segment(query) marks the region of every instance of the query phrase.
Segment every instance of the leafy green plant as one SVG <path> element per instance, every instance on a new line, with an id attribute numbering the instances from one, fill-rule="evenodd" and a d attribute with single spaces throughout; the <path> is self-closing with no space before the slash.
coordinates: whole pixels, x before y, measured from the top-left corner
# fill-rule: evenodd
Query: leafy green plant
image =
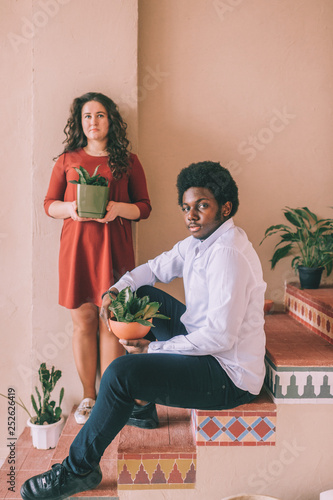
<path id="1" fill-rule="evenodd" d="M 158 310 L 161 304 L 157 302 L 149 302 L 150 300 L 149 296 L 145 296 L 141 298 L 137 297 L 136 293 L 131 291 L 130 287 L 125 287 L 117 296 L 115 300 L 111 294 L 108 295 L 113 299 L 108 309 L 113 313 L 117 321 L 127 323 L 136 322 L 143 325 L 150 326 L 154 326 L 148 320 L 152 318 L 169 319 L 168 317 L 159 313 Z"/>
<path id="2" fill-rule="evenodd" d="M 285 207 L 284 211 L 284 215 L 287 220 L 293 227 L 289 225 L 281 224 L 270 226 L 266 231 L 263 239 L 260 244 L 269 236 L 279 234 L 281 239 L 276 245 L 272 259 L 270 260 L 272 270 L 276 266 L 277 262 L 288 255 L 297 254 L 293 259 L 291 264 L 295 271 L 301 266 L 312 268 L 316 268 L 325 267 L 328 276 L 332 272 L 333 262 L 333 219 L 320 219 L 306 207 L 292 209 L 294 208 Z"/>
<path id="3" fill-rule="evenodd" d="M 79 176 L 79 180 L 73 180 L 69 181 L 70 183 L 77 184 L 82 184 L 100 186 L 108 186 L 108 182 L 107 178 L 104 177 L 99 174 L 97 174 L 98 169 L 100 165 L 98 165 L 95 170 L 92 176 L 90 176 L 86 169 L 85 169 L 81 166 L 78 168 L 74 167 L 74 169 L 78 172 Z"/>
<path id="4" fill-rule="evenodd" d="M 36 413 L 35 417 L 32 416 L 29 411 L 20 398 L 20 403 L 16 401 L 16 403 L 24 409 L 28 414 L 33 423 L 37 425 L 43 425 L 44 423 L 51 424 L 60 420 L 62 412 L 61 405 L 64 394 L 64 388 L 61 389 L 59 397 L 59 405 L 56 407 L 55 401 L 50 401 L 51 392 L 52 392 L 57 382 L 63 373 L 59 370 L 55 370 L 53 365 L 51 371 L 46 368 L 46 364 L 42 363 L 38 371 L 40 381 L 42 388 L 42 397 L 36 385 L 35 390 L 37 395 L 38 405 L 33 394 L 31 396 L 32 405 Z M 6 395 L 0 394 L 2 396 L 9 399 Z"/>

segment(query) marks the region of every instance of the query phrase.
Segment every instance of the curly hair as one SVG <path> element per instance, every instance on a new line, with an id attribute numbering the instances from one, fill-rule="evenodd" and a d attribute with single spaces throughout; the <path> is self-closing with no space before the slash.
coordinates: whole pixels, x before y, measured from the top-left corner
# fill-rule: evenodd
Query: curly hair
<path id="1" fill-rule="evenodd" d="M 230 218 L 236 213 L 239 205 L 238 192 L 238 188 L 230 173 L 226 168 L 222 167 L 220 163 L 209 161 L 204 161 L 202 162 L 194 163 L 183 169 L 182 169 L 177 178 L 178 202 L 180 206 L 182 205 L 183 195 L 185 191 L 192 187 L 199 187 L 208 188 L 214 196 L 220 208 L 229 200 L 233 206 L 230 214 Z"/>
<path id="2" fill-rule="evenodd" d="M 64 129 L 66 138 L 63 142 L 65 143 L 64 153 L 85 147 L 87 144 L 87 139 L 83 131 L 82 124 L 82 108 L 87 102 L 96 101 L 103 105 L 107 112 L 109 124 L 108 136 L 108 140 L 106 149 L 109 157 L 108 164 L 115 180 L 121 178 L 123 174 L 128 172 L 129 166 L 129 141 L 126 136 L 127 125 L 123 120 L 119 112 L 117 105 L 108 97 L 101 93 L 89 92 L 73 100 L 70 111 L 70 116 Z"/>

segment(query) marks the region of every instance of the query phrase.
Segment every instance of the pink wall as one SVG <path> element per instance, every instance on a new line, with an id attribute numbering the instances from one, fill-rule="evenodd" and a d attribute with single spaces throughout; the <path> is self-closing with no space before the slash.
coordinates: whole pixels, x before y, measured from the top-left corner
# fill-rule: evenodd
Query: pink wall
<path id="1" fill-rule="evenodd" d="M 57 259 L 61 222 L 46 218 L 42 204 L 52 166 L 52 158 L 61 151 L 62 133 L 71 100 L 77 95 L 92 89 L 110 94 L 118 103 L 129 124 L 130 136 L 146 170 L 153 206 L 152 216 L 138 226 L 138 263 L 168 248 L 186 234 L 176 201 L 175 183 L 178 172 L 190 162 L 209 159 L 219 161 L 233 172 L 239 186 L 241 205 L 235 221 L 246 230 L 261 258 L 268 287 L 267 296 L 282 303 L 284 280 L 293 278 L 288 261 L 281 262 L 274 272 L 269 269 L 274 240 L 258 247 L 266 226 L 283 221 L 281 209 L 285 206 L 307 206 L 322 216 L 331 216 L 333 175 L 332 164 L 332 40 L 333 4 L 331 0 L 98 0 L 2 0 L 0 7 L 0 49 L 2 100 L 2 148 L 3 154 L 0 219 L 0 244 L 2 258 L 0 302 L 1 314 L 1 392 L 14 385 L 20 397 L 27 402 L 36 379 L 35 370 L 41 358 L 63 370 L 66 390 L 65 413 L 80 399 L 80 388 L 71 353 L 71 323 L 68 312 L 57 305 Z M 238 488 L 247 490 L 249 472 L 279 460 L 285 439 L 302 447 L 302 453 L 266 486 L 269 492 L 287 500 L 312 500 L 323 484 L 327 485 L 331 476 L 331 446 L 327 437 L 331 430 L 332 410 L 321 405 L 308 407 L 302 413 L 299 407 L 282 408 L 279 415 L 280 442 L 274 450 L 247 450 L 241 455 L 235 450 L 202 450 L 198 456 L 201 463 L 196 491 L 163 493 L 163 497 L 178 500 L 194 498 L 217 500 Z M 6 401 L 0 398 L 0 458 L 6 456 Z M 26 415 L 19 411 L 17 423 L 19 432 L 24 427 Z M 182 297 L 181 282 L 170 287 L 177 296 Z M 146 498 L 146 492 L 131 493 L 131 500 Z M 161 498 L 161 491 L 148 493 L 151 500 Z M 214 482 L 212 478 L 221 476 L 221 469 L 228 481 Z"/>
<path id="2" fill-rule="evenodd" d="M 149 176 L 154 212 L 149 220 L 140 226 L 140 257 L 142 261 L 162 251 L 186 233 L 176 203 L 175 182 L 178 171 L 192 161 L 209 160 L 219 161 L 233 172 L 240 189 L 240 209 L 234 221 L 246 230 L 261 258 L 268 287 L 267 297 L 282 303 L 284 280 L 295 279 L 289 260 L 281 261 L 273 272 L 269 263 L 276 240 L 272 239 L 258 247 L 267 226 L 283 222 L 282 207 L 307 206 L 322 217 L 332 217 L 333 153 L 331 136 L 333 127 L 332 92 L 333 71 L 331 29 L 333 17 L 333 3 L 329 0 L 251 0 L 158 1 L 142 0 L 139 4 L 139 86 L 143 84 L 149 67 L 160 71 L 158 83 L 139 104 L 139 152 Z"/>

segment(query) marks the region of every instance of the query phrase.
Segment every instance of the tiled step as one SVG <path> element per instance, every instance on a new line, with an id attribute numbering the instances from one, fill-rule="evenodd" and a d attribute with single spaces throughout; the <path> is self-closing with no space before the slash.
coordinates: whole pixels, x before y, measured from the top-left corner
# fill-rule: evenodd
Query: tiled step
<path id="1" fill-rule="evenodd" d="M 263 389 L 258 397 L 249 404 L 239 406 L 233 409 L 220 411 L 192 410 L 192 423 L 197 446 L 259 446 L 266 445 L 270 446 L 275 445 L 276 429 L 276 406 L 267 392 Z"/>
<path id="2" fill-rule="evenodd" d="M 145 430 L 134 427 L 126 426 L 121 430 L 118 447 L 118 490 L 159 489 L 186 489 L 195 487 L 196 469 L 196 448 L 191 431 L 190 410 L 160 406 L 156 406 L 160 423 L 159 428 L 152 430 Z"/>
<path id="3" fill-rule="evenodd" d="M 333 346 L 324 339 L 296 320 L 288 314 L 280 313 L 265 316 L 266 346 L 266 385 L 275 402 L 282 403 L 316 403 L 320 404 L 333 403 Z"/>
<path id="4" fill-rule="evenodd" d="M 300 289 L 299 285 L 290 283 L 286 285 L 285 296 L 285 305 L 287 313 L 295 319 L 309 328 L 315 333 L 329 342 L 333 345 L 333 288 L 324 286 L 314 290 L 304 289 Z"/>

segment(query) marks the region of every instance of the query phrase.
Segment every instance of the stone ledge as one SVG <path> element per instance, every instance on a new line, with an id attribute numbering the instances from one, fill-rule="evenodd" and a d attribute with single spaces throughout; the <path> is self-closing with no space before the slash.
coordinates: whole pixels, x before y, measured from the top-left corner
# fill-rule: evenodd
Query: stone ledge
<path id="1" fill-rule="evenodd" d="M 272 314 L 265 318 L 266 344 L 266 378 L 265 383 L 274 401 L 278 403 L 312 403 L 325 404 L 333 402 L 333 346 L 324 339 L 294 319 L 288 314 Z"/>
<path id="2" fill-rule="evenodd" d="M 287 313 L 299 322 L 308 327 L 312 331 L 326 340 L 333 345 L 333 287 L 321 287 L 315 290 L 301 289 L 295 284 L 291 283 L 286 285 L 285 296 L 285 306 Z"/>

